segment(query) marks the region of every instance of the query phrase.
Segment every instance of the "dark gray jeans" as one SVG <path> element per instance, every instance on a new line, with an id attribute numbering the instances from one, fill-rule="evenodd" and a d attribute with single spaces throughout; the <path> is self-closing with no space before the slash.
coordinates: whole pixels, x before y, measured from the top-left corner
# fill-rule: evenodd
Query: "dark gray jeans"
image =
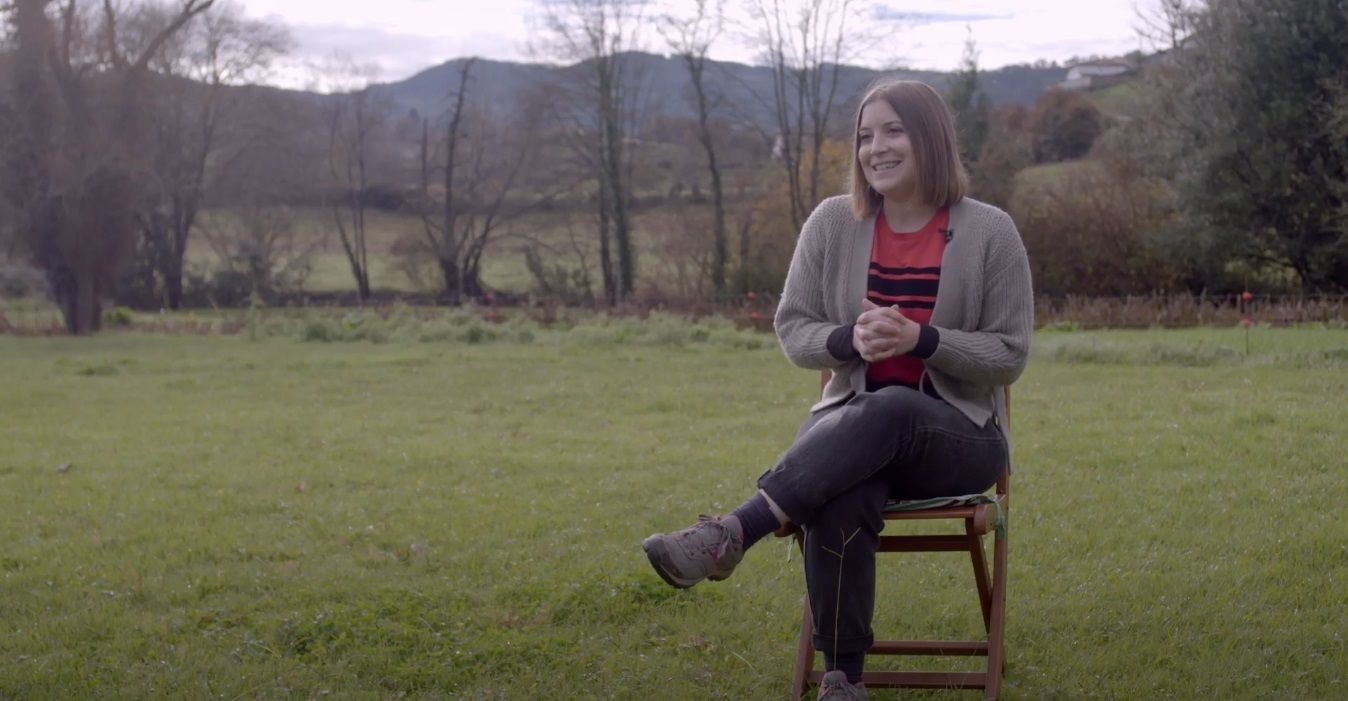
<path id="1" fill-rule="evenodd" d="M 804 561 L 808 594 L 814 618 L 814 647 L 836 657 L 864 652 L 874 643 L 871 625 L 875 596 L 875 556 L 883 524 L 882 511 L 887 498 L 917 499 L 978 493 L 993 485 L 1007 462 L 1007 443 L 993 420 L 980 427 L 946 402 L 905 387 L 894 387 L 857 395 L 838 407 L 814 413 L 802 426 L 795 441 L 775 466 L 759 477 L 758 486 L 805 532 Z"/>

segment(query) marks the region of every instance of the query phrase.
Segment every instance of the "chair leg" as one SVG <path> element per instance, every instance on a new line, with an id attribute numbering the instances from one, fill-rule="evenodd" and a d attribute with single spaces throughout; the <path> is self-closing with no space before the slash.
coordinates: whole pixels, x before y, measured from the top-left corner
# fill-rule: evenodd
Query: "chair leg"
<path id="1" fill-rule="evenodd" d="M 812 644 L 813 630 L 812 613 L 807 595 L 803 604 L 803 614 L 794 673 L 793 673 L 791 697 L 792 701 L 801 701 L 804 695 L 807 675 L 813 668 L 815 652 Z"/>
<path id="2" fill-rule="evenodd" d="M 986 632 L 991 632 L 991 613 L 992 595 L 986 560 L 983 550 L 983 544 L 982 537 L 974 532 L 974 526 L 971 519 L 965 519 L 966 533 L 969 539 L 969 547 L 977 592 L 979 599 Z"/>
<path id="3" fill-rule="evenodd" d="M 993 560 L 992 602 L 988 644 L 987 679 L 985 690 L 985 701 L 995 701 L 999 696 L 1005 665 L 1004 637 L 1007 584 L 1007 554 L 1009 534 L 995 537 Z"/>

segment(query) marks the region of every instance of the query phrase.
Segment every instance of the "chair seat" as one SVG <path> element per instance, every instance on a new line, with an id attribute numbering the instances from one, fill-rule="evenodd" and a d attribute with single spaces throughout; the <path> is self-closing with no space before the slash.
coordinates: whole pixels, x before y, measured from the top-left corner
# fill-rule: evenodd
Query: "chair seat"
<path id="1" fill-rule="evenodd" d="M 1004 529 L 1004 495 L 977 494 L 957 497 L 938 498 L 916 501 L 900 501 L 892 500 L 884 506 L 883 519 L 888 520 L 968 519 L 972 521 L 973 533 L 981 535 L 992 529 Z"/>

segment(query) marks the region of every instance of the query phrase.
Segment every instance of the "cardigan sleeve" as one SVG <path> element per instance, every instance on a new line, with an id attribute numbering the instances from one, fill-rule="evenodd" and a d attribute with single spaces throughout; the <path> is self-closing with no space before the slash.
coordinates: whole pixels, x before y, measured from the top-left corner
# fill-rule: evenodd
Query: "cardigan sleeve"
<path id="1" fill-rule="evenodd" d="M 1019 235 L 1007 216 L 1005 224 L 991 240 L 985 262 L 980 316 L 976 330 L 938 328 L 939 343 L 927 363 L 947 374 L 964 381 L 987 386 L 1011 385 L 1026 367 L 1033 328 L 1034 303 L 1028 259 Z"/>
<path id="2" fill-rule="evenodd" d="M 830 231 L 836 216 L 837 203 L 826 199 L 813 212 L 803 227 L 796 246 L 774 320 L 774 327 L 783 351 L 795 365 L 809 369 L 834 369 L 849 361 L 839 358 L 829 351 L 829 338 L 842 324 L 828 318 L 824 301 L 823 276 Z"/>

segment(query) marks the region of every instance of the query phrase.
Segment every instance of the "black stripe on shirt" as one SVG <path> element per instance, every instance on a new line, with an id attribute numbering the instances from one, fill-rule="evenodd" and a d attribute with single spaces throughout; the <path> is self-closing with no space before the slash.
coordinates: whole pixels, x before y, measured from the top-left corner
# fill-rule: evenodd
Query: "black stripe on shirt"
<path id="1" fill-rule="evenodd" d="M 890 297 L 920 297 L 935 298 L 939 288 L 939 279 L 906 279 L 894 280 L 870 276 L 868 281 L 870 293 Z"/>
<path id="2" fill-rule="evenodd" d="M 867 296 L 870 301 L 880 306 L 897 306 L 907 309 L 934 309 L 935 301 L 914 301 L 906 300 L 898 301 L 872 296 Z"/>
<path id="3" fill-rule="evenodd" d="M 875 273 L 881 273 L 891 275 L 939 275 L 941 271 L 941 266 L 927 267 L 889 267 L 881 265 L 875 262 L 870 262 L 870 272 Z"/>

